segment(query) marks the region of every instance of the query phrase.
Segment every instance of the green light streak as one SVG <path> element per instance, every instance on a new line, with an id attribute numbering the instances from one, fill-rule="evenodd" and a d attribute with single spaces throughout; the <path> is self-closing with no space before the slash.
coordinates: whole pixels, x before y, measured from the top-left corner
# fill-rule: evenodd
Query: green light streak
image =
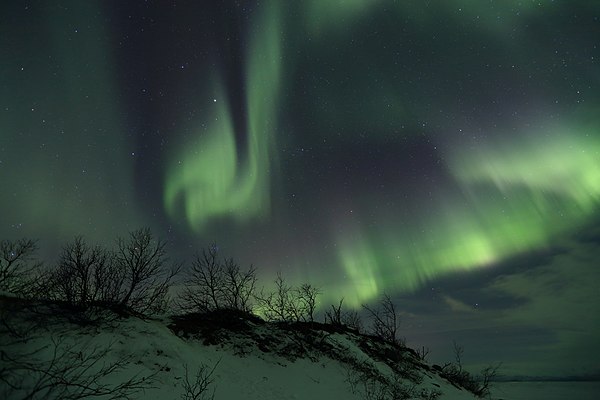
<path id="1" fill-rule="evenodd" d="M 344 268 L 345 273 L 351 287 L 344 288 L 341 293 L 337 293 L 326 300 L 325 304 L 334 303 L 343 297 L 347 307 L 356 308 L 360 307 L 363 301 L 367 299 L 374 299 L 380 294 L 383 283 L 379 274 L 380 270 L 376 252 L 374 252 L 370 244 L 360 233 L 360 231 L 355 231 L 352 238 L 342 238 L 341 242 L 340 251 L 338 254 L 339 261 Z M 326 292 L 326 296 L 330 295 Z"/>
<path id="2" fill-rule="evenodd" d="M 553 2 L 524 2 L 520 0 L 507 0 L 503 2 L 502 7 L 494 7 L 488 3 L 469 0 L 431 0 L 427 2 L 409 2 L 405 1 L 389 2 L 378 0 L 309 0 L 304 3 L 305 21 L 308 31 L 317 35 L 323 35 L 332 31 L 345 33 L 364 18 L 376 13 L 388 14 L 392 12 L 397 13 L 399 18 L 409 20 L 419 25 L 436 23 L 442 16 L 473 24 L 499 35 L 506 34 L 519 27 L 519 21 L 523 18 L 534 14 L 560 11 L 560 5 Z"/>
<path id="3" fill-rule="evenodd" d="M 308 31 L 314 34 L 320 35 L 325 33 L 332 28 L 339 30 L 348 29 L 354 21 L 363 15 L 374 6 L 380 5 L 381 2 L 377 0 L 329 0 L 325 1 L 319 0 L 310 0 L 305 3 L 305 21 Z"/>
<path id="4" fill-rule="evenodd" d="M 384 290 L 406 292 L 414 291 L 433 279 L 455 272 L 488 267 L 516 255 L 549 247 L 558 236 L 571 232 L 597 210 L 600 197 L 600 174 L 597 133 L 575 126 L 552 133 L 538 132 L 529 140 L 515 140 L 512 132 L 507 143 L 447 155 L 448 167 L 458 189 L 447 193 L 437 187 L 439 200 L 405 222 L 386 214 L 375 224 L 358 224 L 352 229 L 333 234 L 332 239 L 337 245 L 332 265 L 340 265 L 345 279 L 339 279 L 339 268 L 331 272 L 323 303 L 334 302 L 345 296 L 347 306 L 354 307 L 374 299 Z M 182 149 L 171 160 L 165 185 L 165 205 L 172 218 L 182 214 L 193 230 L 200 231 L 214 218 L 225 217 L 241 222 L 268 217 L 270 211 L 271 171 L 277 164 L 273 150 L 282 77 L 281 15 L 277 1 L 265 5 L 251 37 L 246 69 L 248 124 L 246 158 L 238 161 L 231 112 L 222 95 L 209 119 L 213 121 L 205 131 L 197 130 L 197 137 L 190 143 L 182 143 Z M 315 87 L 314 110 L 307 114 L 335 129 L 323 129 L 323 134 L 334 136 L 340 131 L 369 132 L 387 132 L 418 111 L 405 101 L 419 86 L 406 86 L 403 80 L 391 80 L 389 85 L 373 86 L 373 74 L 383 82 L 396 71 L 384 64 L 380 75 L 370 59 L 357 59 L 346 80 L 335 81 L 358 45 L 349 45 L 334 55 L 342 62 L 330 59 L 330 44 L 340 40 L 332 32 L 345 34 L 355 23 L 359 34 L 364 27 L 359 20 L 382 11 L 370 6 L 380 2 L 314 0 L 303 4 L 304 22 L 310 34 L 319 35 L 316 58 L 336 67 L 323 72 L 320 63 L 307 79 Z M 395 11 L 405 18 L 409 27 L 422 26 L 425 31 L 442 16 L 503 41 L 528 15 L 534 16 L 540 8 L 537 4 L 511 1 L 512 6 L 493 9 L 487 5 L 458 0 L 439 3 L 439 7 L 394 2 Z M 357 92 L 370 94 L 357 100 Z M 317 265 L 323 260 L 312 260 L 308 264 Z M 508 38 L 511 52 L 516 52 Z M 523 33 L 517 29 L 512 37 Z"/>
<path id="5" fill-rule="evenodd" d="M 212 218 L 227 217 L 240 222 L 264 218 L 270 214 L 270 171 L 274 162 L 272 152 L 277 122 L 277 105 L 279 97 L 281 75 L 280 32 L 281 17 L 277 2 L 272 2 L 265 6 L 261 21 L 255 25 L 261 27 L 253 33 L 248 57 L 247 74 L 247 105 L 248 109 L 247 156 L 243 164 L 238 158 L 231 114 L 224 95 L 220 95 L 217 107 L 210 119 L 212 123 L 205 132 L 197 129 L 197 135 L 193 143 L 184 143 L 167 170 L 164 195 L 165 208 L 172 218 L 177 218 L 182 205 L 184 216 L 190 227 L 196 231 L 201 231 Z M 215 92 L 222 94 L 221 90 L 217 88 Z"/>
<path id="6" fill-rule="evenodd" d="M 600 143 L 595 132 L 578 132 L 568 128 L 563 128 L 550 135 L 539 135 L 509 146 L 497 145 L 464 155 L 455 155 L 452 162 L 452 170 L 458 179 L 468 185 L 475 185 L 479 183 L 492 183 L 503 192 L 507 192 L 515 185 L 525 185 L 540 194 L 533 199 L 542 207 L 546 207 L 547 196 L 553 194 L 569 198 L 585 213 L 589 212 L 597 206 L 600 199 Z"/>
<path id="7" fill-rule="evenodd" d="M 330 298 L 356 294 L 346 303 L 353 307 L 375 299 L 384 289 L 393 292 L 410 292 L 418 289 L 430 280 L 457 271 L 483 268 L 524 252 L 539 250 L 551 245 L 558 236 L 568 233 L 582 224 L 597 211 L 600 204 L 600 144 L 594 132 L 571 130 L 569 135 L 537 135 L 537 139 L 518 141 L 512 140 L 510 145 L 497 146 L 451 157 L 451 168 L 463 189 L 464 195 L 446 195 L 434 209 L 422 211 L 429 217 L 416 216 L 414 220 L 401 225 L 411 228 L 399 228 L 398 221 L 388 220 L 374 228 L 364 228 L 367 224 L 358 224 L 363 230 L 345 230 L 336 236 L 338 243 L 338 258 L 349 282 L 338 282 Z"/>
<path id="8" fill-rule="evenodd" d="M 228 106 L 225 101 L 220 101 L 212 119 L 212 124 L 207 130 L 207 134 L 197 138 L 195 143 L 184 150 L 181 161 L 171 168 L 165 189 L 165 202 L 168 211 L 172 216 L 176 211 L 178 196 L 184 194 L 184 212 L 189 220 L 198 224 L 204 222 L 205 215 L 219 215 L 226 214 L 235 209 L 240 202 L 248 199 L 248 191 L 242 192 L 236 185 L 237 162 L 235 142 L 232 122 Z"/>
<path id="9" fill-rule="evenodd" d="M 262 188 L 256 195 L 264 208 L 269 210 L 270 204 L 270 174 L 272 166 L 277 163 L 274 152 L 275 140 L 278 118 L 277 114 L 280 95 L 282 74 L 281 33 L 281 12 L 277 1 L 267 2 L 265 12 L 256 26 L 263 27 L 254 33 L 252 44 L 250 48 L 247 75 L 248 86 L 247 91 L 248 117 L 248 154 L 250 162 L 248 170 L 254 187 Z"/>

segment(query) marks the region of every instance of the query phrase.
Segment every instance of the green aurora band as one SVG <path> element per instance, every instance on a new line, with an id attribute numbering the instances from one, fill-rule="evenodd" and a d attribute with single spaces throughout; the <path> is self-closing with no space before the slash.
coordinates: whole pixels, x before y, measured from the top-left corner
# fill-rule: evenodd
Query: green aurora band
<path id="1" fill-rule="evenodd" d="M 411 18 L 419 25 L 427 26 L 438 21 L 440 15 L 455 19 L 457 23 L 463 24 L 468 21 L 475 21 L 481 29 L 492 32 L 501 37 L 507 37 L 519 27 L 519 19 L 524 16 L 550 10 L 554 11 L 559 10 L 564 6 L 559 2 L 543 2 L 512 0 L 506 0 L 502 2 L 502 7 L 490 7 L 489 3 L 470 0 L 431 0 L 425 3 L 405 1 L 369 0 L 308 0 L 303 3 L 304 19 L 306 28 L 310 33 L 321 36 L 334 32 L 339 33 L 344 33 L 354 25 L 361 23 L 364 19 L 375 13 L 381 12 L 401 18 Z M 590 4 L 591 8 L 599 8 L 599 4 Z"/>
<path id="2" fill-rule="evenodd" d="M 597 212 L 600 205 L 600 142 L 597 132 L 582 127 L 581 131 L 568 130 L 569 135 L 544 135 L 542 146 L 536 138 L 489 148 L 463 155 L 456 153 L 450 164 L 450 168 L 464 194 L 459 198 L 448 196 L 437 209 L 429 210 L 430 218 L 422 219 L 407 231 L 389 223 L 370 230 L 347 230 L 340 236 L 338 258 L 350 282 L 335 294 L 354 293 L 353 297 L 346 297 L 348 305 L 357 306 L 376 297 L 384 290 L 405 292 L 414 291 L 433 279 L 452 272 L 486 267 L 516 255 L 545 248 L 561 235 L 571 233 L 591 219 Z"/>
<path id="3" fill-rule="evenodd" d="M 585 224 L 597 213 L 600 202 L 600 142 L 596 124 L 585 127 L 572 123 L 550 131 L 522 134 L 520 139 L 486 146 L 464 154 L 459 149 L 442 148 L 447 160 L 447 168 L 458 190 L 437 193 L 438 199 L 426 215 L 403 221 L 388 215 L 380 215 L 378 223 L 364 224 L 358 212 L 341 230 L 334 221 L 329 236 L 336 249 L 331 264 L 319 269 L 319 279 L 325 281 L 326 290 L 321 299 L 323 304 L 333 303 L 344 297 L 346 306 L 355 307 L 374 299 L 385 291 L 392 293 L 415 291 L 431 280 L 455 272 L 488 267 L 518 255 L 550 247 L 555 240 Z M 261 29 L 252 34 L 247 69 L 248 146 L 245 166 L 238 161 L 232 118 L 224 96 L 219 95 L 211 125 L 205 133 L 199 130 L 195 143 L 182 143 L 181 150 L 174 154 L 166 175 L 164 199 L 168 214 L 176 220 L 181 212 L 192 229 L 200 233 L 212 219 L 226 217 L 243 223 L 253 219 L 268 219 L 270 212 L 271 173 L 279 166 L 273 150 L 277 128 L 277 111 L 282 79 L 281 44 L 282 13 L 276 1 L 263 6 Z M 315 0 L 305 3 L 304 25 L 309 32 L 320 35 L 332 27 L 338 32 L 372 9 L 371 5 L 381 3 L 357 0 L 329 2 Z M 510 28 L 509 13 L 503 18 L 493 18 L 487 7 L 475 8 L 472 2 L 455 1 L 443 3 L 458 10 L 455 18 L 469 20 L 482 18 L 481 28 L 498 33 Z M 310 280 L 299 268 L 293 269 L 292 283 Z M 392 90 L 382 95 L 392 100 L 402 114 L 402 101 Z M 324 260 L 305 255 L 304 262 L 314 265 L 326 264 Z M 536 12 L 537 7 L 514 3 L 521 12 Z M 382 96 L 373 95 L 373 104 L 380 104 Z M 406 13 L 409 6 L 400 4 L 398 10 Z M 427 13 L 413 11 L 427 21 Z M 393 125 L 401 123 L 403 116 L 392 120 Z M 380 125 L 387 125 L 387 121 L 372 121 Z"/>
<path id="4" fill-rule="evenodd" d="M 247 85 L 248 133 L 247 158 L 242 166 L 238 158 L 232 119 L 226 97 L 220 88 L 215 88 L 217 103 L 214 115 L 208 119 L 213 121 L 205 133 L 199 129 L 195 143 L 182 143 L 182 149 L 174 157 L 166 175 L 164 200 L 168 214 L 172 217 L 176 217 L 182 204 L 185 218 L 192 229 L 199 232 L 213 218 L 226 216 L 243 222 L 253 219 L 264 219 L 270 213 L 270 174 L 274 161 L 273 150 L 277 120 L 277 105 L 280 89 L 281 63 L 279 31 L 280 17 L 275 1 L 265 11 L 258 29 L 252 36 L 249 54 Z"/>

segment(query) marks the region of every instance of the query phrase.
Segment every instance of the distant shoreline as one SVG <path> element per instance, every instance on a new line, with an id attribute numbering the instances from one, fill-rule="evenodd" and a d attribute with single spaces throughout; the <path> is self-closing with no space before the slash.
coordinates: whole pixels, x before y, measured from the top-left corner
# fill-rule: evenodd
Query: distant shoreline
<path id="1" fill-rule="evenodd" d="M 558 377 L 540 377 L 520 376 L 504 377 L 500 376 L 493 380 L 495 382 L 554 382 L 600 382 L 600 376 L 596 375 L 590 376 L 580 376 Z"/>

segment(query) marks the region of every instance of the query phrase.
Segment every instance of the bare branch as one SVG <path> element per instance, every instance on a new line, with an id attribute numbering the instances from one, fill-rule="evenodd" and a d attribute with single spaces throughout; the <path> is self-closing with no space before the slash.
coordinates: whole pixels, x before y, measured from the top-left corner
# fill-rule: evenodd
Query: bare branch
<path id="1" fill-rule="evenodd" d="M 247 271 L 242 271 L 239 266 L 230 258 L 225 261 L 224 268 L 224 299 L 226 307 L 247 312 L 252 312 L 252 306 L 251 301 L 255 290 L 257 280 L 256 275 L 256 269 L 252 265 Z"/>
<path id="2" fill-rule="evenodd" d="M 207 312 L 219 309 L 232 309 L 247 312 L 252 312 L 252 305 L 251 301 L 254 295 L 257 280 L 256 275 L 256 269 L 252 266 L 246 270 L 242 270 L 238 264 L 231 258 L 222 260 L 218 260 L 217 247 L 214 243 L 207 249 L 203 250 L 201 255 L 197 255 L 188 274 L 187 283 L 179 300 L 180 307 L 187 311 Z"/>
<path id="3" fill-rule="evenodd" d="M 266 294 L 263 289 L 256 297 L 260 308 L 265 318 L 269 321 L 274 321 L 278 320 L 283 321 L 298 321 L 299 319 L 295 304 L 293 303 L 292 292 L 292 287 L 288 285 L 279 271 L 275 280 L 275 290 Z"/>
<path id="4" fill-rule="evenodd" d="M 149 228 L 143 228 L 130 233 L 128 240 L 119 237 L 117 243 L 118 247 L 115 261 L 118 269 L 125 272 L 123 283 L 125 288 L 124 295 L 119 302 L 120 306 L 142 315 L 163 311 L 166 306 L 166 297 L 173 278 L 179 273 L 181 266 L 175 263 L 167 272 L 164 267 L 168 260 L 166 254 L 166 243 L 161 240 L 155 240 Z"/>
<path id="5" fill-rule="evenodd" d="M 416 350 L 418 356 L 420 360 L 425 361 L 427 360 L 427 356 L 429 355 L 430 351 L 429 347 L 423 346 L 422 347 Z"/>
<path id="6" fill-rule="evenodd" d="M 314 313 L 316 309 L 317 302 L 317 298 L 320 293 L 320 289 L 307 283 L 303 283 L 300 287 L 296 288 L 295 293 L 297 300 L 297 307 L 299 311 L 299 317 L 306 322 L 314 322 Z"/>
<path id="7" fill-rule="evenodd" d="M 398 337 L 398 332 L 400 321 L 394 305 L 389 295 L 384 294 L 379 303 L 379 308 L 372 308 L 364 304 L 363 307 L 371 317 L 373 334 L 391 343 L 399 345 L 404 345 L 403 340 Z"/>
<path id="8" fill-rule="evenodd" d="M 331 310 L 326 312 L 325 318 L 326 322 L 330 323 L 337 326 L 345 326 L 349 327 L 358 331 L 362 331 L 362 321 L 359 313 L 355 310 L 343 310 L 342 306 L 345 299 L 341 298 L 337 306 L 331 304 Z"/>
<path id="9" fill-rule="evenodd" d="M 115 384 L 114 377 L 130 364 L 130 356 L 121 356 L 116 361 L 106 362 L 108 355 L 113 353 L 114 341 L 104 346 L 93 346 L 89 344 L 80 346 L 67 345 L 62 338 L 51 337 L 51 344 L 35 347 L 28 343 L 36 339 L 29 330 L 21 346 L 1 344 L 0 349 L 1 362 L 0 373 L 0 397 L 15 399 L 58 399 L 75 400 L 99 397 L 107 399 L 128 399 L 132 395 L 153 385 L 156 373 L 141 377 L 137 374 Z M 25 345 L 30 351 L 23 351 Z"/>
<path id="10" fill-rule="evenodd" d="M 336 306 L 332 304 L 331 307 L 331 311 L 326 311 L 325 317 L 326 321 L 327 322 L 333 325 L 337 326 L 341 326 L 343 325 L 342 320 L 342 306 L 344 299 L 345 298 L 341 298 L 339 302 L 337 308 Z"/>
<path id="11" fill-rule="evenodd" d="M 202 362 L 192 381 L 190 378 L 187 364 L 184 365 L 185 373 L 184 379 L 182 384 L 185 392 L 181 396 L 181 400 L 213 400 L 215 394 L 216 388 L 213 388 L 212 392 L 208 389 L 214 382 L 213 375 L 220 362 L 220 359 L 210 370 L 207 365 Z"/>
<path id="12" fill-rule="evenodd" d="M 105 280 L 107 274 L 105 270 L 111 269 L 112 258 L 108 251 L 98 246 L 94 247 L 89 246 L 81 236 L 77 236 L 74 241 L 64 246 L 55 269 L 49 272 L 45 289 L 45 296 L 53 300 L 63 301 L 72 306 L 85 309 L 98 301 L 104 291 L 103 286 L 109 285 L 111 281 Z"/>
<path id="13" fill-rule="evenodd" d="M 35 255 L 38 248 L 36 241 L 25 238 L 15 241 L 4 240 L 0 241 L 0 289 L 9 292 L 20 295 L 26 295 L 29 291 L 32 282 L 31 273 L 41 266 L 41 262 L 37 262 Z"/>
<path id="14" fill-rule="evenodd" d="M 454 352 L 455 362 L 458 368 L 458 371 L 461 372 L 463 371 L 462 361 L 462 357 L 464 353 L 464 347 L 460 345 L 455 341 L 453 339 L 453 348 Z"/>

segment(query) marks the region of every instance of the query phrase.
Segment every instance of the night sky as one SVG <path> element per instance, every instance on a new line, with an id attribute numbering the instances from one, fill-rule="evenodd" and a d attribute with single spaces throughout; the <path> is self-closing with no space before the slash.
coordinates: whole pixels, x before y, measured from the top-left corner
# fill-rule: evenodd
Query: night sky
<path id="1" fill-rule="evenodd" d="M 145 225 L 169 242 L 171 258 L 185 260 L 214 241 L 223 255 L 235 257 L 242 265 L 255 264 L 262 278 L 271 280 L 279 270 L 290 283 L 310 282 L 321 287 L 324 307 L 344 297 L 348 307 L 376 301 L 384 292 L 393 296 L 402 312 L 402 331 L 411 346 L 429 345 L 433 362 L 451 359 L 452 339 L 465 346 L 464 362 L 475 367 L 501 360 L 504 374 L 567 375 L 600 373 L 600 47 L 600 2 L 588 0 L 469 0 L 393 1 L 379 0 L 229 1 L 1 1 L 0 16 L 0 238 L 39 238 L 40 256 L 52 263 L 61 245 L 81 233 L 91 242 L 112 245 L 116 237 Z"/>

